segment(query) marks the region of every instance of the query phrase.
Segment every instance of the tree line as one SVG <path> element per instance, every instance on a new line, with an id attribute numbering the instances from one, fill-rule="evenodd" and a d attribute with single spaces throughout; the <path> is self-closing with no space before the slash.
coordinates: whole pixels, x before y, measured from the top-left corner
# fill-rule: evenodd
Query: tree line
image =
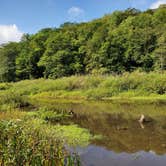
<path id="1" fill-rule="evenodd" d="M 135 70 L 139 70 L 148 72 L 154 70 L 161 71 L 166 69 L 166 10 L 165 6 L 162 6 L 155 10 L 149 10 L 142 12 L 136 9 L 128 9 L 124 11 L 116 11 L 111 14 L 108 14 L 101 18 L 85 23 L 71 23 L 69 22 L 65 23 L 58 28 L 46 28 L 41 30 L 35 34 L 24 34 L 20 42 L 11 42 L 0 46 L 0 82 L 17 81 L 25 79 L 31 79 L 44 77 L 45 78 L 56 78 L 64 76 L 68 76 L 78 74 L 104 74 L 115 73 L 119 74 L 126 71 L 131 72 Z"/>

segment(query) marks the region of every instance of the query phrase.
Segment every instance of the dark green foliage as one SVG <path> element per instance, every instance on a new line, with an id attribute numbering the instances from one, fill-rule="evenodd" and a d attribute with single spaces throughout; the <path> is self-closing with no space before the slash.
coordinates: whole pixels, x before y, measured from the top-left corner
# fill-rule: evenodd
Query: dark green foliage
<path id="1" fill-rule="evenodd" d="M 12 81 L 45 77 L 46 78 L 56 78 L 64 76 L 68 76 L 78 74 L 91 74 L 122 73 L 126 71 L 130 72 L 138 69 L 142 71 L 165 70 L 166 68 L 166 36 L 165 32 L 166 26 L 166 9 L 164 6 L 154 10 L 148 10 L 144 12 L 134 9 L 128 9 L 124 11 L 116 11 L 109 15 L 105 15 L 102 19 L 97 19 L 87 23 L 82 23 L 78 24 L 69 22 L 65 23 L 58 28 L 51 29 L 51 28 L 42 29 L 38 33 L 31 35 L 25 34 L 20 43 L 10 43 L 5 45 L 0 48 L 0 81 Z"/>
<path id="2" fill-rule="evenodd" d="M 4 82 L 15 81 L 16 77 L 16 66 L 15 61 L 16 57 L 18 54 L 18 44 L 16 43 L 11 43 L 4 45 L 1 47 L 0 48 L 0 82 Z"/>

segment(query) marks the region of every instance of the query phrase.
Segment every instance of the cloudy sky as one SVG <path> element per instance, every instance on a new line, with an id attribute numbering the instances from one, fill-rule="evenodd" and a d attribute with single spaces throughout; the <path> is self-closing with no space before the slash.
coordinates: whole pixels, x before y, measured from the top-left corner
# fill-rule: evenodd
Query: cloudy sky
<path id="1" fill-rule="evenodd" d="M 19 41 L 23 33 L 34 33 L 42 28 L 51 27 L 57 27 L 61 24 L 67 21 L 75 22 L 88 21 L 97 18 L 102 17 L 104 14 L 111 13 L 116 10 L 123 10 L 129 7 L 133 7 L 141 10 L 145 10 L 149 8 L 157 8 L 161 4 L 166 4 L 166 0 L 107 0 L 0 0 L 0 44 L 5 43 L 9 41 Z"/>

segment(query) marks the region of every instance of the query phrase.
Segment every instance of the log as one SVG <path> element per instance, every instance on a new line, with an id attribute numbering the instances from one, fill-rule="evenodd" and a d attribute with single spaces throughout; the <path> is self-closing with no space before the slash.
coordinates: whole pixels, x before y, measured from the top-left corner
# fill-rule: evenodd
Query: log
<path id="1" fill-rule="evenodd" d="M 145 116 L 142 114 L 140 117 L 139 121 L 138 119 L 139 123 L 144 123 L 145 121 Z"/>

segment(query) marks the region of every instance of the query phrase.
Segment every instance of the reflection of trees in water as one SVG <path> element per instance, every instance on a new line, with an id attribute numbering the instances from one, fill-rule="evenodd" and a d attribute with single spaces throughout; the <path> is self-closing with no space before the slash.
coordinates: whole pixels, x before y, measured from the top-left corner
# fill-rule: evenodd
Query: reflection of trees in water
<path id="1" fill-rule="evenodd" d="M 137 119 L 128 119 L 124 118 L 121 114 L 106 114 L 96 113 L 98 114 L 85 115 L 87 114 L 78 115 L 74 117 L 74 121 L 82 127 L 87 128 L 94 134 L 98 134 L 103 136 L 104 138 L 100 140 L 94 140 L 92 143 L 97 145 L 106 147 L 108 149 L 118 152 L 124 152 L 133 153 L 141 150 L 148 151 L 154 151 L 158 154 L 162 154 L 166 153 L 166 142 L 165 144 L 166 136 L 166 129 L 163 127 L 166 126 L 166 122 L 153 120 L 148 122 L 144 124 L 144 129 L 141 128 L 139 123 Z"/>
<path id="2" fill-rule="evenodd" d="M 50 105 L 59 110 L 72 111 L 73 113 L 73 117 L 72 121 L 78 124 L 82 127 L 90 130 L 92 134 L 97 134 L 105 136 L 102 140 L 96 140 L 92 142 L 97 145 L 105 147 L 110 150 L 117 152 L 124 152 L 133 153 L 142 150 L 146 151 L 150 151 L 150 150 L 154 151 L 158 154 L 166 154 L 166 115 L 166 109 L 165 104 L 154 104 L 122 103 L 116 104 L 108 102 L 100 102 L 102 101 L 94 102 L 90 101 L 81 103 L 59 102 L 54 102 Z M 142 129 L 138 121 L 141 114 L 144 114 L 146 119 L 148 122 L 144 124 L 144 129 Z M 64 120 L 65 124 L 70 124 L 70 121 Z"/>

